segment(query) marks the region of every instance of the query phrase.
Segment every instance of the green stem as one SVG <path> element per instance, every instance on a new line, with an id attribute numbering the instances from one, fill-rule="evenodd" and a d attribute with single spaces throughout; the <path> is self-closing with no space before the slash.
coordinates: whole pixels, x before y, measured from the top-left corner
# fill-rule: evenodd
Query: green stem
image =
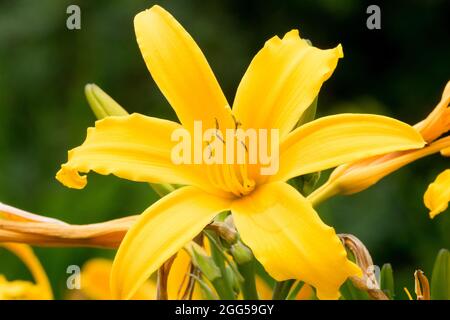
<path id="1" fill-rule="evenodd" d="M 225 295 L 230 295 L 231 291 L 231 296 L 225 299 L 230 300 L 234 300 L 235 298 L 231 283 L 233 282 L 231 278 L 226 271 L 226 265 L 225 260 L 223 254 L 220 250 L 216 241 L 216 237 L 209 232 L 205 231 L 205 233 L 209 240 L 210 240 L 211 256 L 216 264 L 219 268 L 222 275 L 222 278 L 215 280 L 219 282 L 216 284 L 213 281 L 213 284 L 222 300 L 222 292 L 223 290 Z M 215 286 L 217 285 L 220 287 Z"/>
<path id="2" fill-rule="evenodd" d="M 275 286 L 272 298 L 272 300 L 285 300 L 289 293 L 290 289 L 294 283 L 296 281 L 292 280 L 287 280 L 285 281 L 277 282 Z"/>
<path id="3" fill-rule="evenodd" d="M 212 281 L 212 283 L 218 294 L 220 299 L 223 300 L 235 300 L 234 293 L 233 291 L 225 280 L 223 276 Z"/>
<path id="4" fill-rule="evenodd" d="M 249 261 L 249 262 L 237 265 L 240 273 L 244 279 L 241 283 L 241 288 L 243 295 L 244 300 L 257 300 L 259 299 L 256 287 L 254 265 L 254 261 Z"/>

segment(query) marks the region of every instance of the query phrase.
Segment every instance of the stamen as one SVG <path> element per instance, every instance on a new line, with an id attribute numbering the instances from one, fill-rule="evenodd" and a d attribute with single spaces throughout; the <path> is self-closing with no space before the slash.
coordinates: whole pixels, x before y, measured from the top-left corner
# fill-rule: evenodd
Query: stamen
<path id="1" fill-rule="evenodd" d="M 248 153 L 248 149 L 244 141 L 239 141 L 244 148 L 246 152 L 247 153 Z"/>
<path id="2" fill-rule="evenodd" d="M 215 119 L 215 126 L 216 130 L 219 130 L 220 129 L 219 125 L 218 120 L 217 118 L 213 118 Z"/>
<path id="3" fill-rule="evenodd" d="M 211 159 L 213 155 L 213 151 L 212 150 L 210 142 L 209 144 L 208 142 L 207 146 L 209 150 L 209 154 L 208 159 Z"/>
<path id="4" fill-rule="evenodd" d="M 244 189 L 245 187 L 246 193 L 248 193 L 253 190 L 255 186 L 255 182 L 253 179 L 249 179 L 248 177 L 247 164 L 241 164 L 239 165 L 240 173 L 242 178 L 243 184 Z"/>
<path id="5" fill-rule="evenodd" d="M 216 130 L 215 135 L 224 145 L 225 143 L 225 142 L 223 138 L 220 134 L 221 133 L 220 130 L 219 122 L 218 122 L 217 118 L 213 118 L 215 119 L 215 128 Z"/>
<path id="6" fill-rule="evenodd" d="M 238 196 L 242 196 L 246 194 L 245 188 L 244 188 L 242 184 L 238 179 L 236 172 L 233 166 L 228 164 L 229 165 L 224 165 L 224 170 L 228 179 L 230 185 L 231 185 L 233 194 L 237 195 Z"/>
<path id="7" fill-rule="evenodd" d="M 231 115 L 233 120 L 233 121 L 235 125 L 235 130 L 236 130 L 243 124 L 237 120 L 233 114 Z"/>
<path id="8" fill-rule="evenodd" d="M 215 187 L 227 192 L 231 193 L 238 197 L 244 196 L 252 191 L 255 186 L 255 181 L 248 178 L 247 164 L 245 162 L 236 166 L 235 164 L 213 164 L 207 165 L 207 172 L 208 178 Z M 215 130 L 216 128 L 215 137 L 218 139 L 225 145 L 226 143 L 220 131 L 220 127 L 218 119 L 214 117 L 215 123 Z M 244 147 L 246 152 L 245 157 L 248 158 L 248 150 L 244 141 L 239 141 L 236 137 L 236 142 Z M 241 124 L 233 115 L 232 116 L 235 126 L 235 130 L 237 130 Z M 210 144 L 207 145 L 210 151 L 210 159 L 214 155 Z"/>

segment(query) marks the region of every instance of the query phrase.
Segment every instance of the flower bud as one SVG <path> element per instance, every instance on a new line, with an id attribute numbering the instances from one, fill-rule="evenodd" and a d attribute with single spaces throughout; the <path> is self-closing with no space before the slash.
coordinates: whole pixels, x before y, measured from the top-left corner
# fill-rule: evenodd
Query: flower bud
<path id="1" fill-rule="evenodd" d="M 85 94 L 88 102 L 92 110 L 98 119 L 102 119 L 109 116 L 125 116 L 129 113 L 123 108 L 112 98 L 96 85 L 94 84 L 87 84 L 85 87 Z"/>
<path id="2" fill-rule="evenodd" d="M 237 241 L 236 243 L 231 246 L 231 253 L 233 256 L 237 264 L 241 265 L 252 261 L 253 257 L 253 255 L 250 249 L 240 241 Z"/>

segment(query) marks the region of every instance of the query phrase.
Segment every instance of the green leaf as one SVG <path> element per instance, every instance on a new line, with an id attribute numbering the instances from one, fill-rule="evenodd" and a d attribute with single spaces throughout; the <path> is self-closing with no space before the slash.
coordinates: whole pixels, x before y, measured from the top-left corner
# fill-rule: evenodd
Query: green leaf
<path id="1" fill-rule="evenodd" d="M 380 279 L 380 286 L 381 290 L 383 290 L 389 298 L 389 299 L 393 300 L 395 295 L 394 280 L 393 270 L 391 264 L 387 263 L 388 264 L 384 264 L 381 270 Z"/>
<path id="2" fill-rule="evenodd" d="M 201 271 L 205 278 L 212 282 L 218 278 L 222 278 L 222 274 L 219 268 L 211 257 L 207 255 L 203 248 L 199 246 L 199 245 L 192 241 L 187 245 L 185 246 L 186 250 L 190 255 L 193 263 Z"/>
<path id="3" fill-rule="evenodd" d="M 242 282 L 243 280 L 242 276 L 239 272 L 235 262 L 227 257 L 226 253 L 225 255 L 226 250 L 221 244 L 219 237 L 211 232 L 204 230 L 203 232 L 208 239 L 209 240 L 212 254 L 212 257 L 216 262 L 221 269 L 221 270 L 225 268 L 225 263 L 228 264 L 233 272 L 233 274 L 237 281 Z"/>
<path id="4" fill-rule="evenodd" d="M 347 279 L 341 287 L 340 289 L 341 295 L 341 299 L 346 300 L 370 300 L 369 295 L 364 291 L 360 290 L 354 286 L 350 279 Z"/>
<path id="5" fill-rule="evenodd" d="M 297 284 L 295 284 L 293 288 L 289 293 L 287 297 L 287 300 L 295 300 L 297 295 L 303 287 L 304 286 L 304 282 L 302 281 L 298 281 Z"/>
<path id="6" fill-rule="evenodd" d="M 219 300 L 219 297 L 215 294 L 207 283 L 200 277 L 193 274 L 191 274 L 190 277 L 191 277 L 199 284 L 201 292 L 202 292 L 202 297 L 206 300 Z"/>
<path id="7" fill-rule="evenodd" d="M 431 282 L 431 300 L 450 300 L 450 252 L 446 249 L 441 249 L 436 258 L 433 270 Z"/>
<path id="8" fill-rule="evenodd" d="M 220 269 L 216 264 L 213 258 L 207 255 L 206 251 L 196 243 L 192 241 L 184 247 L 190 255 L 193 263 L 201 272 L 204 277 L 211 283 L 221 299 L 230 300 L 234 300 L 235 296 L 231 286 L 227 283 L 228 278 Z"/>
<path id="9" fill-rule="evenodd" d="M 370 300 L 369 295 L 364 291 L 360 290 L 354 286 L 350 279 L 347 279 L 342 285 L 340 288 L 341 298 L 343 300 Z M 348 259 L 351 261 L 356 263 L 356 260 L 354 255 L 353 252 L 346 247 L 347 255 Z"/>
<path id="10" fill-rule="evenodd" d="M 316 173 L 312 173 L 296 177 L 289 180 L 288 183 L 298 190 L 305 197 L 309 195 L 314 191 L 316 186 L 319 181 L 321 174 L 321 172 L 314 172 Z"/>
<path id="11" fill-rule="evenodd" d="M 295 280 L 291 279 L 289 280 L 281 281 L 276 283 L 273 292 L 272 300 L 286 300 L 288 296 L 291 289 L 295 282 Z"/>

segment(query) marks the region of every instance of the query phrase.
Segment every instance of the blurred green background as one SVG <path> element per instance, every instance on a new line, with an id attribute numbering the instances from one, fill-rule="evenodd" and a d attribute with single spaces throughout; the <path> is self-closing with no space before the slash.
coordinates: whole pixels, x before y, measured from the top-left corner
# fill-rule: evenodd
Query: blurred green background
<path id="1" fill-rule="evenodd" d="M 110 94 L 128 110 L 175 120 L 174 114 L 148 73 L 136 43 L 133 28 L 133 18 L 136 13 L 157 3 L 153 1 L 69 0 L 17 0 L 0 2 L 0 201 L 33 212 L 59 218 L 72 223 L 90 223 L 141 212 L 157 198 L 148 185 L 92 174 L 85 190 L 76 191 L 63 187 L 53 178 L 60 165 L 66 161 L 67 150 L 80 144 L 84 139 L 87 127 L 92 126 L 95 120 L 84 98 L 83 86 L 93 81 Z M 386 1 L 382 6 L 382 30 L 367 30 L 366 25 L 368 2 L 358 0 L 272 1 L 194 1 L 157 1 L 171 12 L 193 36 L 203 50 L 230 102 L 248 64 L 267 39 L 276 34 L 281 36 L 290 29 L 299 28 L 302 36 L 312 40 L 319 48 L 330 48 L 342 42 L 345 55 L 331 79 L 324 85 L 319 102 L 319 115 L 341 112 L 368 112 L 392 116 L 412 124 L 422 119 L 439 101 L 444 85 L 450 78 L 450 2 L 445 0 Z M 390 261 L 394 268 L 398 297 L 405 298 L 402 286 L 412 288 L 414 269 L 421 268 L 430 276 L 434 259 L 440 247 L 450 248 L 450 214 L 443 214 L 431 221 L 421 199 L 427 186 L 439 172 L 448 167 L 448 160 L 432 155 L 386 178 L 372 188 L 354 196 L 335 198 L 318 208 L 322 218 L 339 232 L 355 234 L 367 245 L 377 265 Z M 49 275 L 58 297 L 64 297 L 67 265 L 82 265 L 85 260 L 97 256 L 113 257 L 114 251 L 94 249 L 56 249 L 36 248 L 37 252 Z M 12 279 L 29 277 L 21 263 L 3 250 L 0 254 L 0 272 Z M 74 3 L 81 7 L 81 30 L 69 31 L 66 27 L 66 7 Z"/>

